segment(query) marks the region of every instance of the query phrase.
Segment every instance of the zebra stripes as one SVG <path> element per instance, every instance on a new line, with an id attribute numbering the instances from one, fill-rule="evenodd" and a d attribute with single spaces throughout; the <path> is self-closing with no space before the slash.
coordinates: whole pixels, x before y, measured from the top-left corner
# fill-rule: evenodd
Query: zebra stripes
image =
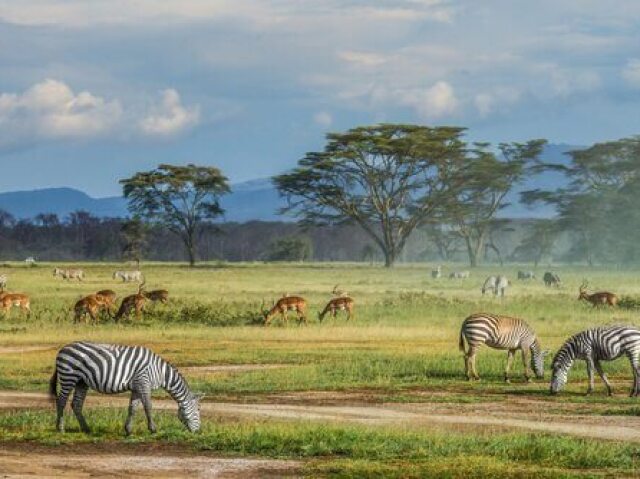
<path id="1" fill-rule="evenodd" d="M 483 344 L 495 349 L 508 350 L 507 362 L 504 375 L 505 381 L 509 383 L 509 373 L 516 351 L 521 349 L 524 368 L 524 376 L 526 380 L 530 381 L 529 353 L 531 353 L 531 366 L 538 378 L 542 378 L 544 374 L 544 358 L 549 351 L 542 351 L 535 333 L 525 321 L 517 318 L 481 313 L 471 315 L 465 319 L 461 327 L 459 339 L 459 348 L 464 354 L 466 375 L 469 380 L 479 379 L 475 362 L 477 352 Z M 468 351 L 465 351 L 465 340 L 468 346 Z"/>
<path id="2" fill-rule="evenodd" d="M 551 394 L 557 394 L 566 384 L 569 371 L 576 359 L 586 360 L 589 381 L 588 394 L 594 391 L 594 379 L 593 370 L 595 369 L 605 384 L 609 395 L 613 393 L 612 387 L 602 368 L 600 361 L 608 361 L 617 359 L 624 354 L 628 357 L 631 364 L 634 377 L 633 387 L 630 396 L 640 396 L 640 328 L 629 326 L 606 326 L 585 330 L 573 336 L 566 341 L 555 356 L 552 364 L 553 372 L 550 388 Z"/>
<path id="3" fill-rule="evenodd" d="M 141 271 L 115 271 L 112 276 L 114 280 L 120 278 L 124 282 L 132 282 L 136 281 L 141 283 L 144 279 Z"/>
<path id="4" fill-rule="evenodd" d="M 182 423 L 192 432 L 198 431 L 200 427 L 200 417 L 199 400 L 190 390 L 185 380 L 178 370 L 150 350 L 140 346 L 132 346 L 83 342 L 77 342 L 64 346 L 58 353 L 56 359 L 56 369 L 50 380 L 50 394 L 56 398 L 57 412 L 57 431 L 64 432 L 64 410 L 70 393 L 74 390 L 72 409 L 83 431 L 87 433 L 91 431 L 82 413 L 82 408 L 89 388 L 102 393 L 109 394 L 131 391 L 131 395 L 128 413 L 124 428 L 127 435 L 131 434 L 133 416 L 138 405 L 142 403 L 146 415 L 149 431 L 156 432 L 156 427 L 151 415 L 151 391 L 160 388 L 164 388 L 178 404 L 178 415 Z M 61 385 L 58 393 L 57 383 Z"/>
<path id="5" fill-rule="evenodd" d="M 489 289 L 493 292 L 495 296 L 500 296 L 504 297 L 505 292 L 509 285 L 509 279 L 505 276 L 499 275 L 497 276 L 491 276 L 487 277 L 483 285 L 482 290 L 483 296 Z"/>

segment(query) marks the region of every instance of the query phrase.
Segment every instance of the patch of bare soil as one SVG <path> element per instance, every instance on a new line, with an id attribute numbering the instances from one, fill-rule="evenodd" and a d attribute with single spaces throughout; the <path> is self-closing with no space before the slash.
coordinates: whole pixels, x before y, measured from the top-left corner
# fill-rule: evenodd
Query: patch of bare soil
<path id="1" fill-rule="evenodd" d="M 285 420 L 359 423 L 374 426 L 379 425 L 411 427 L 424 427 L 468 429 L 515 429 L 563 434 L 600 439 L 640 442 L 640 416 L 605 416 L 566 414 L 549 414 L 543 401 L 535 404 L 504 401 L 495 403 L 463 404 L 441 403 L 410 403 L 383 405 L 357 404 L 328 405 L 219 402 L 206 402 L 201 405 L 204 416 L 224 416 L 232 418 L 252 417 Z M 46 396 L 38 393 L 0 392 L 0 408 L 11 409 L 25 409 L 37 407 L 52 407 Z M 128 400 L 127 395 L 111 396 L 91 394 L 87 402 L 88 407 L 97 404 L 108 407 L 126 407 Z M 154 409 L 173 410 L 177 407 L 172 400 L 154 400 Z"/>
<path id="2" fill-rule="evenodd" d="M 142 454 L 112 453 L 59 454 L 38 451 L 2 450 L 0 454 L 0 478 L 27 478 L 38 477 L 74 479 L 79 478 L 125 478 L 134 477 L 173 478 L 180 477 L 228 479 L 232 478 L 297 477 L 301 466 L 300 462 L 290 461 L 238 458 L 221 458 L 193 455 Z"/>
<path id="3" fill-rule="evenodd" d="M 25 353 L 37 351 L 42 351 L 51 350 L 56 348 L 56 346 L 52 346 L 42 345 L 37 346 L 0 346 L 0 354 L 6 354 Z"/>

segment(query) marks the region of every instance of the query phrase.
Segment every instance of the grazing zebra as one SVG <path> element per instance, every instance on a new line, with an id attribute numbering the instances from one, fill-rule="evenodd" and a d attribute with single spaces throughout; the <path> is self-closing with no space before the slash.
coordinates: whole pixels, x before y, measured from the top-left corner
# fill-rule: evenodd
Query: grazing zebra
<path id="1" fill-rule="evenodd" d="M 133 417 L 137 406 L 142 403 L 146 415 L 149 431 L 156 433 L 156 427 L 151 415 L 151 394 L 154 389 L 164 388 L 178 404 L 178 415 L 182 423 L 192 432 L 198 431 L 200 427 L 200 419 L 199 398 L 191 392 L 185 380 L 176 368 L 145 347 L 83 342 L 76 342 L 64 346 L 58 353 L 56 359 L 56 368 L 50 380 L 50 395 L 56 400 L 57 410 L 57 431 L 64 432 L 64 410 L 71 391 L 75 389 L 72 408 L 83 432 L 89 433 L 90 429 L 82 413 L 82 408 L 89 388 L 105 394 L 111 394 L 131 391 L 131 395 L 128 413 L 124 428 L 127 435 L 131 434 Z M 60 391 L 56 390 L 59 381 Z"/>
<path id="2" fill-rule="evenodd" d="M 441 278 L 441 272 L 442 274 L 441 267 L 442 266 L 437 266 L 437 268 L 431 271 L 431 276 L 433 279 L 437 279 Z"/>
<path id="3" fill-rule="evenodd" d="M 478 350 L 484 344 L 495 349 L 504 349 L 508 350 L 507 362 L 504 375 L 505 381 L 509 382 L 509 373 L 513 359 L 517 350 L 521 349 L 524 368 L 524 378 L 530 382 L 530 370 L 528 358 L 529 352 L 531 353 L 531 366 L 537 378 L 543 378 L 544 372 L 544 358 L 549 351 L 542 351 L 535 333 L 524 320 L 516 318 L 480 313 L 467 317 L 462 324 L 459 339 L 459 348 L 464 354 L 466 375 L 469 380 L 480 379 L 476 369 L 475 358 Z M 465 339 L 469 350 L 465 352 Z"/>
<path id="4" fill-rule="evenodd" d="M 449 279 L 465 279 L 470 277 L 470 272 L 468 271 L 459 271 L 455 272 L 451 272 L 449 276 Z"/>
<path id="5" fill-rule="evenodd" d="M 80 269 L 62 269 L 56 267 L 53 271 L 53 277 L 58 277 L 59 276 L 67 280 L 76 279 L 79 281 L 83 281 L 84 277 L 84 272 Z"/>
<path id="6" fill-rule="evenodd" d="M 524 280 L 535 279 L 535 273 L 532 271 L 518 271 L 517 275 L 517 279 L 520 280 Z"/>
<path id="7" fill-rule="evenodd" d="M 607 387 L 608 395 L 612 395 L 613 389 L 602 368 L 600 361 L 608 361 L 617 359 L 624 354 L 629 358 L 632 368 L 634 381 L 630 396 L 640 396 L 640 329 L 632 326 L 604 326 L 583 331 L 569 338 L 555 355 L 552 365 L 553 371 L 550 388 L 551 394 L 557 394 L 566 384 L 569 371 L 576 359 L 581 359 L 586 361 L 589 380 L 588 394 L 594 391 L 594 379 L 593 370 L 595 369 Z"/>
<path id="8" fill-rule="evenodd" d="M 0 277 L 0 292 L 4 291 L 7 285 L 8 278 L 6 274 L 1 274 Z"/>
<path id="9" fill-rule="evenodd" d="M 561 283 L 561 281 L 559 277 L 556 273 L 550 272 L 545 272 L 543 279 L 544 282 L 547 287 L 553 286 L 560 287 Z"/>
<path id="10" fill-rule="evenodd" d="M 113 274 L 113 279 L 117 279 L 119 278 L 124 282 L 135 282 L 133 281 L 142 282 L 143 280 L 143 276 L 141 271 L 115 271 Z"/>
<path id="11" fill-rule="evenodd" d="M 487 290 L 491 290 L 495 296 L 499 295 L 503 297 L 505 296 L 505 292 L 510 284 L 509 280 L 504 276 L 501 275 L 497 276 L 489 276 L 485 281 L 482 288 L 482 294 L 484 295 Z"/>

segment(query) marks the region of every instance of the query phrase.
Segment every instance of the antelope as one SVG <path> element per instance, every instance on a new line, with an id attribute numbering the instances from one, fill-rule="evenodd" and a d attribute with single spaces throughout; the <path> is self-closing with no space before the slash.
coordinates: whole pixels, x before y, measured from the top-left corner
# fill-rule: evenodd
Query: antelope
<path id="1" fill-rule="evenodd" d="M 343 295 L 332 299 L 328 302 L 323 311 L 318 313 L 318 318 L 320 322 L 322 322 L 326 314 L 330 313 L 333 318 L 336 318 L 338 311 L 347 311 L 347 320 L 351 319 L 353 315 L 354 304 L 354 300 L 348 296 Z"/>
<path id="2" fill-rule="evenodd" d="M 62 269 L 56 267 L 53 271 L 53 277 L 58 277 L 59 276 L 67 280 L 76 279 L 79 281 L 83 281 L 84 277 L 84 273 L 82 269 Z"/>
<path id="3" fill-rule="evenodd" d="M 157 290 L 153 290 L 148 292 L 143 292 L 144 296 L 149 300 L 153 302 L 159 301 L 164 304 L 168 303 L 168 299 L 169 291 L 162 289 Z"/>
<path id="4" fill-rule="evenodd" d="M 147 299 L 143 290 L 144 282 L 139 287 L 138 293 L 127 296 L 122 300 L 120 307 L 114 318 L 117 323 L 118 321 L 125 316 L 129 316 L 133 310 L 135 311 L 136 319 L 140 320 L 146 299 Z"/>
<path id="5" fill-rule="evenodd" d="M 106 290 L 101 290 L 95 293 L 103 298 L 104 305 L 106 310 L 111 313 L 115 307 L 116 293 L 115 291 L 108 289 L 104 289 Z"/>
<path id="6" fill-rule="evenodd" d="M 545 272 L 543 279 L 544 282 L 547 287 L 553 286 L 560 287 L 561 283 L 561 281 L 559 277 L 556 273 L 549 272 Z"/>
<path id="7" fill-rule="evenodd" d="M 470 272 L 468 271 L 459 271 L 455 272 L 451 272 L 449 276 L 449 279 L 465 279 L 470 277 Z"/>
<path id="8" fill-rule="evenodd" d="M 592 304 L 593 308 L 594 307 L 602 305 L 606 305 L 614 307 L 618 301 L 618 297 L 614 293 L 606 292 L 597 292 L 589 295 L 586 291 L 587 282 L 583 282 L 579 289 L 579 293 L 578 300 L 584 300 Z"/>
<path id="9" fill-rule="evenodd" d="M 4 292 L 0 294 L 0 307 L 7 315 L 12 307 L 19 307 L 23 312 L 26 311 L 28 315 L 31 313 L 30 306 L 30 300 L 28 295 L 21 293 L 12 293 Z"/>
<path id="10" fill-rule="evenodd" d="M 109 310 L 109 305 L 113 303 L 105 296 L 97 293 L 95 294 L 91 294 L 77 301 L 74 307 L 74 323 L 78 323 L 82 318 L 86 324 L 86 315 L 88 314 L 94 324 L 97 323 L 97 315 L 101 309 Z"/>
<path id="11" fill-rule="evenodd" d="M 286 324 L 288 311 L 295 311 L 297 315 L 299 325 L 303 322 L 307 325 L 306 312 L 307 304 L 304 298 L 297 296 L 286 296 L 279 299 L 270 310 L 264 312 L 265 325 L 269 325 L 272 319 L 276 314 L 280 314 L 284 323 Z"/>

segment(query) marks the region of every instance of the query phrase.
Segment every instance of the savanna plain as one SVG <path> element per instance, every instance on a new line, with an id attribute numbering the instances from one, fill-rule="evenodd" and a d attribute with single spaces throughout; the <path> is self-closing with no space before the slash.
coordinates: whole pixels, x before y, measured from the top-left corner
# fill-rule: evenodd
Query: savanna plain
<path id="1" fill-rule="evenodd" d="M 491 312 L 524 318 L 536 331 L 544 348 L 554 353 L 566 338 L 582 329 L 603 324 L 640 324 L 640 309 L 594 307 L 577 299 L 579 286 L 586 278 L 592 290 L 610 290 L 625 298 L 640 298 L 640 274 L 636 271 L 576 267 L 554 267 L 564 282 L 560 288 L 545 287 L 541 279 L 546 267 L 536 268 L 537 280 L 516 281 L 517 265 L 475 268 L 468 279 L 447 279 L 448 273 L 460 265 L 444 265 L 444 278 L 433 279 L 426 264 L 399 265 L 391 270 L 374 265 L 334 263 L 288 264 L 201 264 L 194 268 L 176 264 L 147 263 L 142 266 L 147 289 L 164 288 L 170 291 L 169 304 L 149 305 L 141 320 L 132 318 L 116 324 L 106 316 L 97 324 L 73 324 L 73 305 L 81 296 L 110 287 L 120 297 L 137 292 L 137 284 L 114 281 L 111 274 L 123 264 L 83 264 L 85 282 L 66 281 L 52 277 L 53 263 L 31 267 L 9 263 L 2 269 L 9 277 L 9 290 L 30 294 L 32 314 L 27 318 L 16 309 L 0 319 L 0 472 L 7 476 L 92 477 L 430 477 L 631 477 L 640 476 L 640 401 L 628 396 L 633 375 L 626 357 L 604 365 L 616 390 L 610 398 L 600 382 L 588 397 L 585 365 L 577 364 L 571 371 L 567 388 L 558 396 L 549 396 L 550 356 L 547 360 L 544 379 L 525 383 L 519 353 L 508 384 L 503 381 L 506 352 L 482 348 L 477 360 L 481 381 L 467 382 L 458 341 L 460 324 L 471 312 Z M 84 435 L 70 411 L 65 434 L 55 433 L 55 411 L 46 393 L 58 348 L 75 340 L 145 345 L 180 368 L 193 390 L 207 394 L 202 404 L 203 430 L 191 435 L 178 420 L 175 403 L 161 390 L 153 397 L 158 433 L 149 434 L 141 411 L 136 417 L 134 434 L 126 438 L 122 430 L 129 397 L 89 393 L 84 412 L 93 432 Z M 309 302 L 308 324 L 299 326 L 292 313 L 287 325 L 276 318 L 268 328 L 263 325 L 262 311 L 284 293 L 302 295 Z M 343 315 L 318 322 L 317 313 L 327 303 L 336 284 L 356 300 L 355 317 L 348 323 Z M 504 299 L 480 293 L 486 275 L 506 272 L 513 283 Z"/>

